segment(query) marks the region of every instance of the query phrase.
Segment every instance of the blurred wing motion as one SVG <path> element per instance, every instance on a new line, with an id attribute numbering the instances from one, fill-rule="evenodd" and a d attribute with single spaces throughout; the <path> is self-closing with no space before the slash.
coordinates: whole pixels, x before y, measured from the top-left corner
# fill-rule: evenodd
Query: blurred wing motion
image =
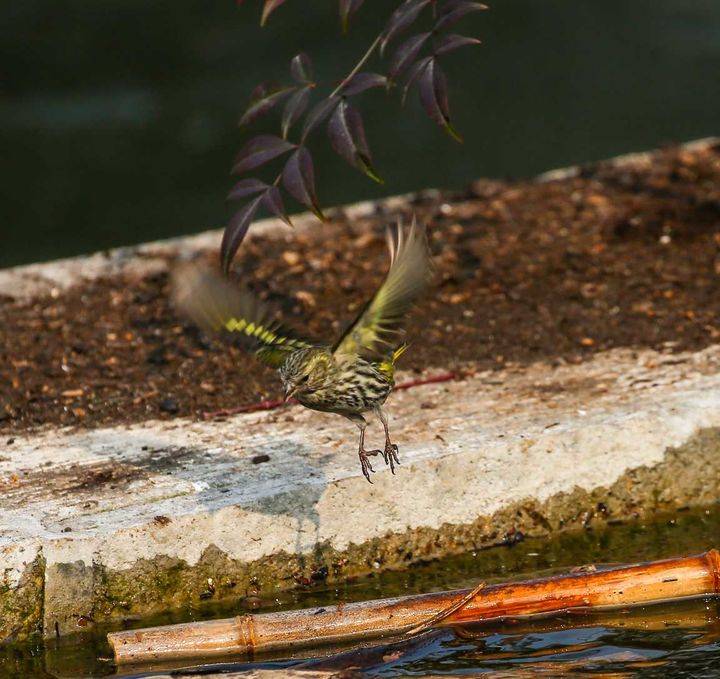
<path id="1" fill-rule="evenodd" d="M 390 268 L 382 285 L 332 349 L 336 355 L 358 355 L 371 360 L 385 360 L 400 342 L 398 337 L 405 317 L 418 297 L 428 285 L 432 274 L 425 229 L 414 221 L 409 229 L 400 226 L 387 232 L 390 255 Z"/>
<path id="2" fill-rule="evenodd" d="M 314 346 L 308 342 L 281 328 L 279 323 L 271 321 L 265 307 L 250 292 L 240 289 L 213 271 L 196 265 L 186 265 L 173 272 L 172 295 L 175 307 L 204 330 L 218 332 L 227 331 L 239 336 L 261 361 L 276 368 L 282 364 L 289 353 L 298 348 Z"/>

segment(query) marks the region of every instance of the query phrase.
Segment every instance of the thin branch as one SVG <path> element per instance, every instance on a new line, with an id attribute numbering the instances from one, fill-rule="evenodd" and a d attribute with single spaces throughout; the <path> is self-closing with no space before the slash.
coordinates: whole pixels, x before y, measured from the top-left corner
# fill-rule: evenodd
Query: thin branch
<path id="1" fill-rule="evenodd" d="M 350 80 L 354 76 L 359 72 L 361 68 L 365 65 L 379 45 L 385 32 L 381 32 L 375 39 L 363 56 L 351 71 L 341 82 L 329 96 L 328 98 L 331 98 L 339 94 L 342 89 Z"/>

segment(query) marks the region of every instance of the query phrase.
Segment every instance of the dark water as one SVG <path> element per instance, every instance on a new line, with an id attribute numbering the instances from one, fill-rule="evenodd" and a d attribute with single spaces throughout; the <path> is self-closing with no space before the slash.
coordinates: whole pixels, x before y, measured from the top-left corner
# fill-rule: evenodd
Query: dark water
<path id="1" fill-rule="evenodd" d="M 430 632 L 409 643 L 405 642 L 351 656 L 351 664 L 360 664 L 368 676 L 387 676 L 488 673 L 489 677 L 576 676 L 615 672 L 614 677 L 720 677 L 720 600 L 703 599 L 581 616 L 566 615 L 553 618 Z M 720 534 L 720 505 L 659 517 L 653 520 L 565 534 L 549 540 L 529 539 L 510 547 L 498 547 L 413 567 L 401 572 L 380 574 L 331 589 L 320 587 L 280 595 L 251 610 L 272 611 L 474 586 L 481 580 L 490 583 L 553 574 L 581 564 L 624 563 L 698 553 L 717 545 Z M 115 674 L 102 630 L 61 641 L 0 648 L 0 677 L 95 677 Z M 348 662 L 324 649 L 311 649 L 300 658 L 264 658 L 253 664 L 238 662 L 202 667 L 197 671 L 254 667 L 329 666 L 339 668 Z M 240 601 L 231 605 L 208 604 L 155 619 L 128 621 L 132 627 L 232 616 L 247 610 Z M 124 673 L 144 677 L 148 672 L 137 669 Z"/>
<path id="2" fill-rule="evenodd" d="M 377 31 L 381 18 L 394 4 L 389 0 L 369 0 L 348 40 L 339 40 L 335 16 L 336 2 L 289 1 L 262 32 L 256 25 L 259 0 L 246 2 L 239 10 L 232 1 L 180 0 L 26 0 L 0 3 L 0 211 L 0 266 L 70 255 L 117 245 L 193 232 L 222 224 L 227 216 L 224 202 L 231 159 L 243 140 L 235 123 L 249 91 L 260 79 L 282 79 L 288 59 L 301 48 L 314 56 L 320 80 L 330 84 L 343 75 Z M 431 186 L 459 187 L 478 176 L 526 176 L 549 168 L 716 133 L 720 130 L 720 1 L 708 0 L 494 0 L 491 10 L 465 21 L 465 30 L 484 39 L 483 46 L 447 58 L 453 112 L 467 143 L 459 147 L 429 122 L 414 101 L 404 110 L 378 92 L 363 100 L 369 140 L 385 184 L 378 187 L 332 156 L 324 139 L 317 144 L 318 182 L 322 203 L 334 204 Z"/>

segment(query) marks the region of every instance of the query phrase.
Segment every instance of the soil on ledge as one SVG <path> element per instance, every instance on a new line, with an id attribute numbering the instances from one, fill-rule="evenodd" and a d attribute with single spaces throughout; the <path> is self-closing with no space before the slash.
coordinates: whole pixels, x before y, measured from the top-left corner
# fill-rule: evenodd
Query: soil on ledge
<path id="1" fill-rule="evenodd" d="M 435 287 L 410 319 L 407 334 L 413 345 L 401 363 L 401 369 L 473 371 L 541 360 L 580 361 L 595 352 L 616 347 L 647 347 L 669 351 L 698 349 L 717 342 L 720 335 L 720 146 L 694 151 L 672 148 L 657 152 L 652 162 L 620 167 L 610 162 L 584 167 L 577 176 L 544 183 L 479 181 L 462 194 L 429 192 L 406 206 L 428 224 L 438 272 Z M 167 274 L 136 280 L 105 279 L 89 283 L 58 297 L 19 302 L 0 299 L 0 430 L 6 436 L 43 425 L 70 425 L 84 427 L 192 415 L 279 397 L 278 382 L 273 372 L 253 362 L 237 348 L 215 338 L 207 338 L 179 320 L 169 305 Z M 340 331 L 379 283 L 386 268 L 383 228 L 394 216 L 379 210 L 375 218 L 348 223 L 339 211 L 332 222 L 302 234 L 288 232 L 285 238 L 256 238 L 244 245 L 235 266 L 239 276 L 275 306 L 286 321 L 320 338 L 330 339 Z"/>

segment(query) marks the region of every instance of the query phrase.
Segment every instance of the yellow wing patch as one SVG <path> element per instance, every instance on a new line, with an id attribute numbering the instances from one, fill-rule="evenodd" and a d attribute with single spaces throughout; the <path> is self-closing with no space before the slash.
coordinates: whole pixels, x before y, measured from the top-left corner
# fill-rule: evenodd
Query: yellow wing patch
<path id="1" fill-rule="evenodd" d="M 233 317 L 227 320 L 224 324 L 225 329 L 231 332 L 241 332 L 250 337 L 254 337 L 264 343 L 276 343 L 280 338 L 273 332 L 260 324 L 249 323 L 244 319 L 238 319 Z M 282 338 L 283 341 L 287 338 Z"/>

